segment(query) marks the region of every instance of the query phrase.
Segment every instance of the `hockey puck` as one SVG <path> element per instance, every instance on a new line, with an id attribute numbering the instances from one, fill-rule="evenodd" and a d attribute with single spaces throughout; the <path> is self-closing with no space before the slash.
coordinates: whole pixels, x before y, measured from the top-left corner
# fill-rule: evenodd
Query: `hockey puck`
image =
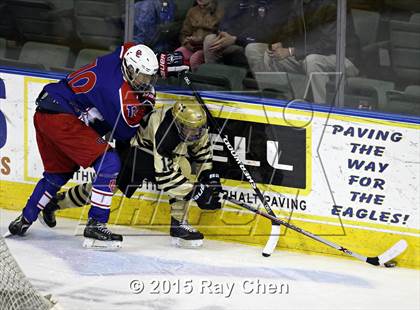
<path id="1" fill-rule="evenodd" d="M 271 254 L 265 253 L 263 251 L 262 256 L 265 257 L 270 257 Z"/>
<path id="2" fill-rule="evenodd" d="M 384 266 L 388 268 L 392 268 L 396 266 L 398 264 L 394 261 L 391 261 L 384 263 Z"/>

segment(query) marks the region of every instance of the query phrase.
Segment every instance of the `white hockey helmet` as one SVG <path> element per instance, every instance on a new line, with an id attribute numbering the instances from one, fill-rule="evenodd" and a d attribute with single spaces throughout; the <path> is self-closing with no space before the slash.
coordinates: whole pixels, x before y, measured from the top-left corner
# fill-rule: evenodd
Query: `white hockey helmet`
<path id="1" fill-rule="evenodd" d="M 150 89 L 155 83 L 157 79 L 157 74 L 159 67 L 158 61 L 156 56 L 152 49 L 151 49 L 145 45 L 139 44 L 129 48 L 123 57 L 122 64 L 122 68 L 123 74 L 125 78 L 134 90 L 139 91 L 144 91 Z"/>

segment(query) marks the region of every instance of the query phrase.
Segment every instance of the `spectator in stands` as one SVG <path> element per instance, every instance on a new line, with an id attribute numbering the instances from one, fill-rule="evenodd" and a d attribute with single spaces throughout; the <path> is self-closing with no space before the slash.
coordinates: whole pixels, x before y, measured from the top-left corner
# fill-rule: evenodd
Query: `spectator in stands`
<path id="1" fill-rule="evenodd" d="M 277 10 L 277 5 L 283 1 L 267 0 L 234 0 L 227 6 L 217 34 L 213 34 L 207 35 L 204 41 L 203 46 L 205 62 L 210 63 L 226 62 L 226 58 L 236 59 L 236 64 L 246 64 L 246 59 L 244 53 L 244 47 L 248 44 L 254 42 L 269 42 L 273 33 L 272 29 L 279 26 L 279 19 L 276 12 Z"/>
<path id="2" fill-rule="evenodd" d="M 220 21 L 223 15 L 223 11 L 220 6 L 218 6 L 217 0 L 197 0 L 197 5 L 191 8 L 188 12 L 184 21 L 180 36 L 181 47 L 176 50 L 181 52 L 183 55 L 185 60 L 189 61 L 191 69 L 194 71 L 200 64 L 204 63 L 203 42 L 206 35 L 217 32 Z"/>
<path id="3" fill-rule="evenodd" d="M 245 52 L 247 60 L 252 72 L 261 72 L 266 71 L 262 55 L 263 55 L 270 45 L 276 42 L 280 34 L 280 30 L 286 27 L 291 13 L 293 0 L 284 0 L 282 1 L 274 2 L 271 10 L 274 13 L 269 17 L 275 18 L 275 22 L 266 21 L 264 18 L 257 18 L 257 28 L 263 29 L 263 35 L 258 37 L 254 42 L 250 42 L 246 45 Z"/>
<path id="4" fill-rule="evenodd" d="M 174 21 L 176 8 L 174 0 L 143 0 L 135 3 L 135 10 L 134 35 L 133 39 L 136 43 L 151 46 L 155 52 L 171 51 L 172 47 L 168 41 L 159 38 L 162 25 Z"/>
<path id="5" fill-rule="evenodd" d="M 280 28 L 276 35 L 276 43 L 262 47 L 260 44 L 249 44 L 246 48 L 246 54 L 252 70 L 259 71 L 272 71 L 305 73 L 310 82 L 314 103 L 326 103 L 326 87 L 329 77 L 325 72 L 335 72 L 336 68 L 337 20 L 337 13 L 336 0 L 305 0 L 305 1 L 294 1 L 292 13 L 286 26 Z M 356 36 L 352 19 L 347 17 L 347 26 L 346 30 L 347 40 L 345 67 L 345 75 L 350 76 L 356 76 L 360 72 L 356 66 L 360 48 L 359 40 Z M 264 70 L 261 70 L 261 61 L 263 64 Z M 259 53 L 259 58 L 255 55 Z"/>

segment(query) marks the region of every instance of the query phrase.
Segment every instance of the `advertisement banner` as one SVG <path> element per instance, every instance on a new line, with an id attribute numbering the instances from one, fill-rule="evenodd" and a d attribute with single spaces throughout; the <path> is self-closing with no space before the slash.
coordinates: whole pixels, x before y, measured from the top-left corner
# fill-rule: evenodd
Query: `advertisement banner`
<path id="1" fill-rule="evenodd" d="M 406 239 L 411 247 L 402 259 L 406 266 L 420 267 L 419 252 L 420 223 L 418 207 L 420 203 L 418 188 L 420 181 L 420 121 L 386 120 L 379 117 L 359 116 L 336 112 L 326 112 L 289 106 L 254 103 L 249 97 L 236 100 L 220 99 L 209 96 L 204 98 L 206 103 L 240 158 L 263 193 L 267 202 L 277 215 L 293 222 L 314 233 L 338 238 L 345 237 L 350 244 L 358 244 L 359 250 L 372 251 L 383 249 L 375 240 L 385 240 L 387 245 L 402 238 Z M 54 80 L 44 78 L 0 73 L 0 184 L 3 188 L 1 192 L 0 207 L 9 208 L 16 203 L 13 197 L 19 196 L 20 209 L 35 182 L 42 176 L 43 166 L 38 152 L 32 118 L 35 108 L 35 100 L 44 85 Z M 262 206 L 216 131 L 211 131 L 215 170 L 221 175 L 223 187 L 231 198 L 257 205 Z M 113 211 L 115 216 L 125 217 L 128 223 L 132 222 L 140 201 L 154 201 L 158 198 L 167 203 L 168 197 L 163 198 L 157 187 L 146 181 L 133 198 L 128 201 L 118 194 L 127 206 L 124 211 L 119 204 Z M 223 225 L 238 218 L 238 212 L 227 207 L 217 215 L 204 216 L 205 223 L 224 232 L 220 239 L 227 239 L 251 243 L 249 236 L 239 237 L 227 237 Z M 324 246 L 302 243 L 301 235 L 287 237 L 282 246 L 296 249 L 330 253 Z M 192 97 L 160 92 L 158 96 L 157 106 Z M 71 184 L 91 181 L 95 175 L 92 169 L 76 171 Z M 242 226 L 260 225 L 265 231 L 270 223 L 253 219 L 241 222 Z M 80 216 L 70 212 L 70 217 Z"/>

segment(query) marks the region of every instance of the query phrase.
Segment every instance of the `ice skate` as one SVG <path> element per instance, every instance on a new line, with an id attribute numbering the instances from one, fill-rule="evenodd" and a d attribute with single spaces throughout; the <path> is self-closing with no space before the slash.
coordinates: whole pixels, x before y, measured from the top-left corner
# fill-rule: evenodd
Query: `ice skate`
<path id="1" fill-rule="evenodd" d="M 24 215 L 20 215 L 20 216 L 10 223 L 9 227 L 9 231 L 11 235 L 16 235 L 23 236 L 31 225 L 23 216 Z"/>
<path id="2" fill-rule="evenodd" d="M 186 220 L 182 222 L 177 221 L 175 218 L 171 217 L 171 226 L 170 231 L 171 241 L 172 245 L 179 247 L 186 248 L 198 248 L 202 246 L 204 237 L 203 234 L 190 225 Z"/>
<path id="3" fill-rule="evenodd" d="M 38 218 L 42 224 L 43 224 L 51 228 L 55 227 L 56 225 L 56 219 L 55 212 L 60 209 L 59 205 L 58 204 L 59 201 L 64 199 L 65 195 L 65 192 L 62 192 L 53 197 L 38 216 Z"/>
<path id="4" fill-rule="evenodd" d="M 101 250 L 106 250 L 110 251 L 120 249 L 123 239 L 122 235 L 112 233 L 106 226 L 106 224 L 98 222 L 94 219 L 90 218 L 85 228 L 84 233 L 84 240 L 83 247 L 92 249 Z"/>

